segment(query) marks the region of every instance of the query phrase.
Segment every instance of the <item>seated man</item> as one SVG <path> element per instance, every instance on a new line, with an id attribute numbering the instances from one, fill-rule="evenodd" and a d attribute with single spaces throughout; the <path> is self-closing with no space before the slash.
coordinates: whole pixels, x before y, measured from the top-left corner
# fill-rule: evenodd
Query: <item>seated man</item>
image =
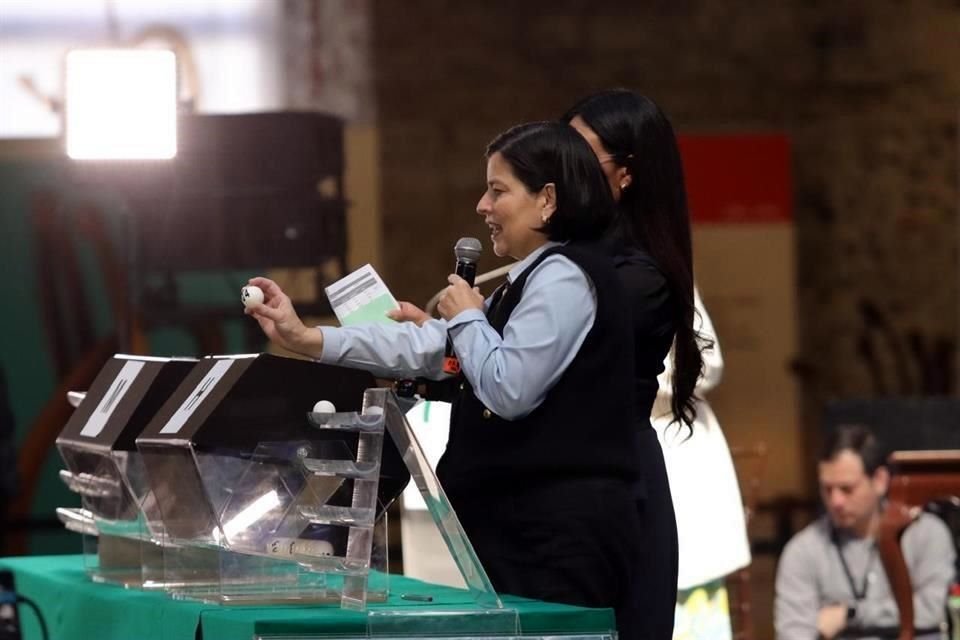
<path id="1" fill-rule="evenodd" d="M 897 637 L 898 610 L 875 544 L 889 479 L 882 452 L 875 436 L 863 426 L 841 427 L 826 440 L 818 471 L 820 491 L 827 513 L 801 531 L 789 542 L 780 560 L 777 573 L 774 620 L 777 640 L 813 640 L 818 637 L 829 640 L 835 637 Z M 955 550 L 949 530 L 938 517 L 923 513 L 904 533 L 901 542 L 914 590 L 915 626 L 920 633 L 939 633 L 939 626 L 944 623 L 948 588 L 954 577 Z"/>

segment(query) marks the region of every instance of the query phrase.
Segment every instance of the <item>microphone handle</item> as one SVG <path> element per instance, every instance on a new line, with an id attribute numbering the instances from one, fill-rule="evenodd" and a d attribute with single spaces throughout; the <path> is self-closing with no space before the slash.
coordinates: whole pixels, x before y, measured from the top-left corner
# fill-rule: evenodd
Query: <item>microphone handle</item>
<path id="1" fill-rule="evenodd" d="M 443 372 L 455 375 L 459 374 L 461 369 L 459 361 L 455 353 L 451 339 L 448 335 L 445 347 L 443 365 Z M 477 270 L 477 263 L 458 260 L 456 264 L 455 274 L 462 278 L 472 287 L 476 278 Z"/>
<path id="2" fill-rule="evenodd" d="M 455 274 L 462 278 L 467 282 L 469 286 L 473 287 L 477 272 L 477 264 L 473 262 L 457 261 Z"/>

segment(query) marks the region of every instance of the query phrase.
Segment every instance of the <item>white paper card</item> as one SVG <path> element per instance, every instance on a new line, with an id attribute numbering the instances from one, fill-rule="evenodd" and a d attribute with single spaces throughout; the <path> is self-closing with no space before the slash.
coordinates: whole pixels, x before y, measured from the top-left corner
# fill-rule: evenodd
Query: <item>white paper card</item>
<path id="1" fill-rule="evenodd" d="M 342 326 L 347 326 L 375 322 L 393 322 L 386 315 L 388 310 L 399 309 L 399 305 L 379 275 L 371 265 L 367 264 L 341 279 L 326 287 L 325 291 L 332 308 Z"/>

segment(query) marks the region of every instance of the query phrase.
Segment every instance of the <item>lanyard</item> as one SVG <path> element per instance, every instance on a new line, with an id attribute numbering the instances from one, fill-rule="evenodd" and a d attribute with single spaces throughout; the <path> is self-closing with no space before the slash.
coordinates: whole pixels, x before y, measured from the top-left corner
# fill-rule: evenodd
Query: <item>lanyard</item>
<path id="1" fill-rule="evenodd" d="M 852 573 L 841 549 L 838 533 L 834 530 L 831 537 L 839 558 L 842 567 L 852 593 L 856 601 L 863 601 L 866 597 L 869 584 L 870 571 L 876 556 L 876 544 L 872 543 L 870 549 L 870 554 L 867 561 L 862 580 L 862 586 L 858 590 L 852 574 Z"/>

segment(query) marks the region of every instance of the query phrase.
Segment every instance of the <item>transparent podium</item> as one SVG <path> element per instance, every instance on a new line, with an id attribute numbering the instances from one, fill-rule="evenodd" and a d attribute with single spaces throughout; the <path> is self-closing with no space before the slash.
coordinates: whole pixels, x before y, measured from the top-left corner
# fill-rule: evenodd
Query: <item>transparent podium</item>
<path id="1" fill-rule="evenodd" d="M 119 356 L 108 362 L 57 442 L 68 468 L 64 479 L 82 495 L 84 508 L 68 517 L 67 527 L 83 532 L 92 579 L 165 590 L 175 599 L 230 604 L 327 604 L 362 615 L 367 637 L 540 638 L 612 639 L 614 631 L 523 635 L 519 599 L 497 596 L 404 414 L 413 402 L 398 398 L 391 389 L 378 388 L 369 373 L 264 354 L 176 361 Z M 390 591 L 386 510 L 412 478 L 467 588 L 458 604 L 409 603 Z M 106 569 L 120 565 L 128 575 L 123 581 Z M 122 541 L 108 554 L 107 541 Z"/>

